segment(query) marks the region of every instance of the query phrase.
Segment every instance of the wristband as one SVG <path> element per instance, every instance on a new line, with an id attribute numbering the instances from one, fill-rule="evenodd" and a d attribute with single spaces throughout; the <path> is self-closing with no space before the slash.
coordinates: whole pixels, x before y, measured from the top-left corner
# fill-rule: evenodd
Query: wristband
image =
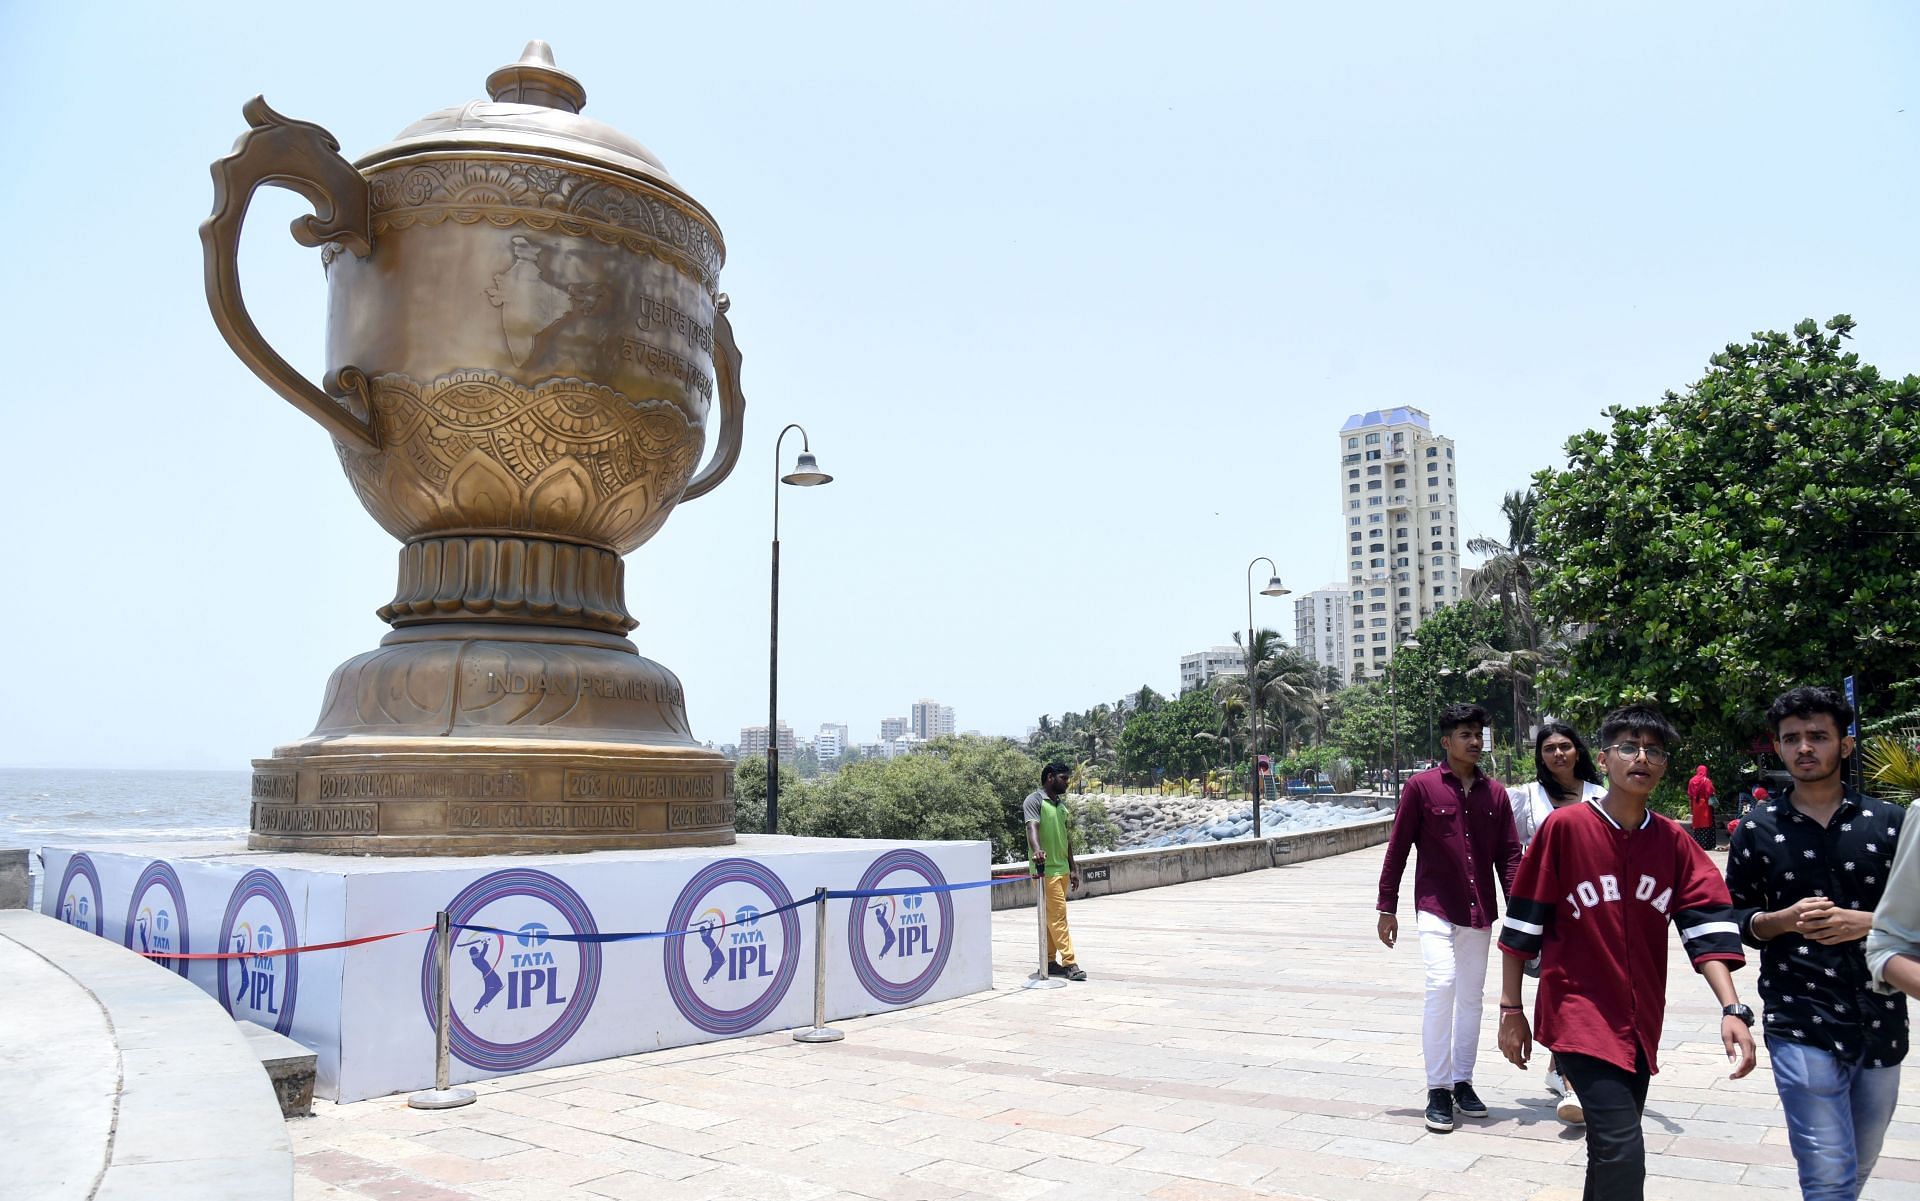
<path id="1" fill-rule="evenodd" d="M 1509 1005 L 1502 1002 L 1499 1006 L 1499 1010 L 1503 1013 L 1511 1012 L 1516 1013 L 1525 1013 L 1525 1006 L 1522 1004 Z"/>

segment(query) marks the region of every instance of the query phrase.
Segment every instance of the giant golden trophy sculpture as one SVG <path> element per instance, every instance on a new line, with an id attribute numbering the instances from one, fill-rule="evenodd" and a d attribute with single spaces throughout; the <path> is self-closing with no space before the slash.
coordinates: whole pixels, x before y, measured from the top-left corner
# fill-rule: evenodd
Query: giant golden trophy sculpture
<path id="1" fill-rule="evenodd" d="M 215 207 L 202 228 L 209 306 L 229 345 L 274 390 L 328 429 L 359 501 L 401 544 L 396 595 L 378 613 L 394 630 L 332 674 L 313 733 L 254 763 L 250 847 L 350 853 L 461 854 L 731 843 L 734 813 L 729 763 L 693 740 L 678 679 L 629 643 L 621 556 L 649 540 L 680 501 L 704 495 L 727 477 L 739 454 L 743 411 L 736 352 L 717 281 L 725 252 L 715 221 L 639 142 L 580 114 L 586 93 L 538 41 L 486 80 L 490 98 L 436 112 L 350 165 L 322 127 L 281 117 L 257 97 L 243 109 L 251 127 L 214 167 Z M 299 192 L 315 209 L 292 226 L 296 240 L 320 249 L 330 296 L 324 387 L 299 376 L 262 338 L 243 304 L 235 259 L 250 196 L 267 183 Z M 695 475 L 716 400 L 719 430 L 713 461 Z"/>

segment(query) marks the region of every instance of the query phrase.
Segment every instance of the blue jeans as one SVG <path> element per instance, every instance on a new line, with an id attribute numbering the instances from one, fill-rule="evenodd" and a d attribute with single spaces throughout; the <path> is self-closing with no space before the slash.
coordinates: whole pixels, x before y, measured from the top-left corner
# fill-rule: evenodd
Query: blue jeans
<path id="1" fill-rule="evenodd" d="M 1856 1201 L 1876 1162 L 1897 1101 L 1900 1067 L 1868 1068 L 1841 1060 L 1827 1051 L 1769 1036 L 1767 1042 L 1776 1088 L 1781 1099 L 1804 1201 Z"/>

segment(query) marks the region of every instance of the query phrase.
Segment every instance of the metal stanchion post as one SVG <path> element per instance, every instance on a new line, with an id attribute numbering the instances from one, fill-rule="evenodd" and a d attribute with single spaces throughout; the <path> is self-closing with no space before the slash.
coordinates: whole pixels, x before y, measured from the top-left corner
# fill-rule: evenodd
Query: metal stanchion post
<path id="1" fill-rule="evenodd" d="M 812 1027 L 793 1031 L 793 1040 L 805 1043 L 824 1043 L 843 1040 L 844 1035 L 842 1031 L 826 1026 L 826 978 L 828 923 L 828 890 L 823 885 L 815 889 L 816 920 L 814 970 L 814 1014 Z"/>
<path id="2" fill-rule="evenodd" d="M 451 1019 L 450 976 L 451 931 L 449 915 L 445 910 L 436 914 L 435 933 L 436 1042 L 435 1088 L 414 1093 L 407 1098 L 409 1107 L 420 1109 L 449 1109 L 472 1104 L 477 1097 L 473 1089 L 450 1087 L 449 1043 Z"/>
<path id="3" fill-rule="evenodd" d="M 1048 974 L 1049 952 L 1044 868 L 1039 876 L 1035 876 L 1035 906 L 1038 919 L 1038 966 L 1035 974 L 1024 982 L 1021 987 L 1031 989 L 1048 989 L 1065 987 L 1066 979 L 1053 977 Z"/>

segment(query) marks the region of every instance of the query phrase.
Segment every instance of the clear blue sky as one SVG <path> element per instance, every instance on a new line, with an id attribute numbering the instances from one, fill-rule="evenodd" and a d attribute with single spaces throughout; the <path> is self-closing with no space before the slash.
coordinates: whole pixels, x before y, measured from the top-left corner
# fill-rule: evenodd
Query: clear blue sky
<path id="1" fill-rule="evenodd" d="M 0 312 L 14 363 L 4 392 L 8 539 L 0 615 L 13 683 L 0 693 L 0 764 L 237 767 L 310 729 L 329 670 L 385 632 L 372 611 L 392 594 L 396 548 L 354 501 L 323 432 L 267 391 L 230 355 L 206 315 L 196 228 L 211 204 L 207 164 L 230 148 L 250 95 L 331 129 L 352 158 L 431 110 L 481 95 L 485 75 L 541 36 L 589 90 L 587 113 L 640 137 L 721 222 L 750 411 L 742 468 L 627 561 L 637 645 L 683 677 L 696 733 L 719 744 L 764 717 L 772 436 L 788 420 L 805 422 L 833 486 L 788 494 L 784 505 L 782 715 L 801 732 L 841 719 L 862 739 L 921 695 L 953 705 L 961 727 L 1019 734 L 1037 717 L 1176 682 L 1180 653 L 1224 640 L 1245 620 L 1244 564 L 1269 553 L 1298 591 L 1341 575 L 1335 429 L 1351 411 L 1415 403 L 1458 442 L 1464 534 L 1499 534 L 1498 501 L 1611 404 L 1646 402 L 1697 377 L 1709 352 L 1752 331 L 1847 310 L 1862 323 L 1857 349 L 1890 374 L 1920 370 L 1920 18 L 1910 4 L 1490 5 L 426 5 L 239 6 L 181 17 L 170 6 L 18 3 L 0 8 L 0 53 L 10 85 L 0 215 L 9 234 Z M 324 301 L 319 261 L 284 236 L 300 202 L 277 191 L 256 204 L 244 262 L 253 312 L 292 360 L 317 369 Z M 1260 620 L 1292 632 L 1289 601 L 1261 601 Z"/>

